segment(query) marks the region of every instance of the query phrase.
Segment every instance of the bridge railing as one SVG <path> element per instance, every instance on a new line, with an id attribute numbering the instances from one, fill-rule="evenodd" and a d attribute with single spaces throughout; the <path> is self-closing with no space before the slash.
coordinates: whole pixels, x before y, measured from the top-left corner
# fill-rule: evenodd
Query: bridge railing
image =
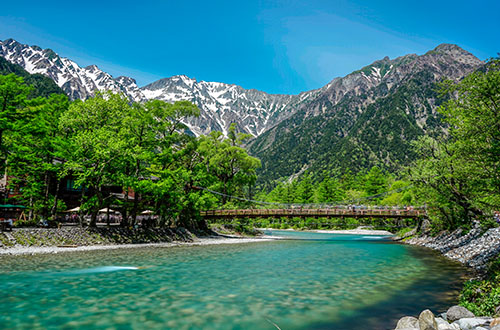
<path id="1" fill-rule="evenodd" d="M 415 218 L 425 216 L 426 214 L 425 210 L 421 209 L 343 209 L 339 208 L 327 209 L 305 209 L 298 208 L 294 209 L 244 209 L 222 210 L 210 210 L 201 212 L 201 216 L 206 218 L 229 217 L 308 217 L 343 217 L 375 217 L 400 218 L 408 217 Z"/>

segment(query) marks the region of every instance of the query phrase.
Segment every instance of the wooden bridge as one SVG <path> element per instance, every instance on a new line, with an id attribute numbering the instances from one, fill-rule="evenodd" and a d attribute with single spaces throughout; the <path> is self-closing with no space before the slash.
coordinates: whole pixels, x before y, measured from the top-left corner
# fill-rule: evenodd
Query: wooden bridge
<path id="1" fill-rule="evenodd" d="M 222 210 L 210 210 L 201 212 L 201 216 L 206 219 L 225 219 L 248 218 L 292 218 L 296 217 L 305 218 L 371 218 L 394 219 L 417 219 L 426 217 L 426 212 L 422 209 L 381 209 L 373 208 L 369 209 L 355 208 L 336 208 L 314 209 L 293 208 L 291 209 L 244 209 Z"/>

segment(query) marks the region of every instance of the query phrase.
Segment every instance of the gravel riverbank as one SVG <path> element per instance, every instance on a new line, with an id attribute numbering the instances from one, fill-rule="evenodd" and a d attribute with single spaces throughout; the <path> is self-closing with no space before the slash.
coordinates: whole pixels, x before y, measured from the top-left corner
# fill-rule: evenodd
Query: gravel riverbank
<path id="1" fill-rule="evenodd" d="M 500 228 L 492 228 L 484 232 L 479 226 L 477 226 L 465 234 L 462 229 L 458 229 L 450 233 L 445 233 L 435 236 L 424 235 L 408 239 L 403 242 L 407 244 L 422 246 L 437 250 L 450 259 L 456 260 L 469 267 L 479 270 L 483 270 L 492 259 L 499 255 L 500 251 Z"/>
<path id="2" fill-rule="evenodd" d="M 253 238 L 230 236 L 206 236 L 198 237 L 183 228 L 173 229 L 137 229 L 115 228 L 85 228 L 71 227 L 73 228 L 49 229 L 16 229 L 11 232 L 0 233 L 0 255 L 13 255 L 70 252 L 71 251 L 84 251 L 146 247 L 169 247 L 202 245 L 247 243 L 269 241 L 277 238 L 269 237 L 257 237 Z"/>

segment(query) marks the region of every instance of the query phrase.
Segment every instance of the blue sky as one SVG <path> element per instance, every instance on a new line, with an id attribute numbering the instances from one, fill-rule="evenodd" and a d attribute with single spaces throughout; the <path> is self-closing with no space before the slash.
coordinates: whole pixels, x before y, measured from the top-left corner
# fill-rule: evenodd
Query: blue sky
<path id="1" fill-rule="evenodd" d="M 82 66 L 95 64 L 114 76 L 125 75 L 135 78 L 140 86 L 161 78 L 182 74 L 201 80 L 231 83 L 268 92 L 293 94 L 323 86 L 334 78 L 345 75 L 385 56 L 392 58 L 410 53 L 422 54 L 442 43 L 455 43 L 482 59 L 496 56 L 500 49 L 500 1 L 388 1 L 364 0 L 348 1 L 294 0 L 272 1 L 148 1 L 27 1 L 20 0 L 3 3 L 0 15 L 0 39 L 14 38 L 20 42 L 52 49 L 61 55 L 72 59 Z"/>

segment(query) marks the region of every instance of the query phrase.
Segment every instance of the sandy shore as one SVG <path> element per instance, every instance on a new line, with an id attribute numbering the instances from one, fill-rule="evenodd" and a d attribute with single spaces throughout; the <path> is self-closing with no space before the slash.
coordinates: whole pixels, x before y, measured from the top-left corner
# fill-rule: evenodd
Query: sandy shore
<path id="1" fill-rule="evenodd" d="M 364 235 L 369 236 L 384 236 L 395 235 L 389 231 L 381 230 L 362 229 L 360 228 L 348 230 L 304 230 L 284 229 L 262 228 L 258 228 L 258 230 L 281 230 L 285 231 L 306 232 L 320 233 L 339 234 Z"/>
<path id="2" fill-rule="evenodd" d="M 236 244 L 269 241 L 275 240 L 280 238 L 268 236 L 260 238 L 258 237 L 252 238 L 219 236 L 221 237 L 204 237 L 198 238 L 194 241 L 190 242 L 181 242 L 157 243 L 135 244 L 124 244 L 102 245 L 95 245 L 72 247 L 66 247 L 48 246 L 42 247 L 38 246 L 26 247 L 16 247 L 0 248 L 0 255 L 22 255 L 45 254 L 55 254 L 63 252 L 82 251 L 107 250 L 114 249 L 140 248 L 147 247 L 169 247 L 192 246 L 210 245 L 231 244 Z"/>

